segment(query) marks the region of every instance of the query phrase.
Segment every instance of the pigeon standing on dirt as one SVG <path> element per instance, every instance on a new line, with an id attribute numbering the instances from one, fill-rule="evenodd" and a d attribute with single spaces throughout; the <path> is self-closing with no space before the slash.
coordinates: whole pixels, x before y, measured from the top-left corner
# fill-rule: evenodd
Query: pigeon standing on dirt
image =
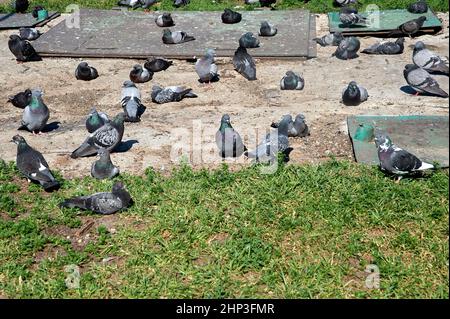
<path id="1" fill-rule="evenodd" d="M 100 148 L 105 148 L 111 152 L 119 145 L 122 139 L 124 132 L 124 127 L 125 113 L 119 113 L 113 120 L 107 123 L 92 133 L 82 144 L 82 145 L 72 152 L 71 158 L 85 157 L 90 156 L 97 154 Z"/>
<path id="2" fill-rule="evenodd" d="M 25 128 L 34 134 L 38 133 L 39 134 L 46 125 L 50 115 L 48 108 L 43 101 L 42 96 L 42 90 L 36 89 L 32 90 L 32 94 L 31 101 L 29 105 L 25 107 L 22 117 L 21 128 Z"/>
<path id="3" fill-rule="evenodd" d="M 422 41 L 418 41 L 414 46 L 413 55 L 413 61 L 415 65 L 429 72 L 437 72 L 449 75 L 449 69 L 448 62 L 445 61 L 439 56 L 433 52 L 427 49 L 425 45 Z"/>
<path id="4" fill-rule="evenodd" d="M 160 27 L 171 27 L 175 25 L 175 24 L 172 17 L 170 13 L 164 13 L 160 15 L 155 19 L 155 23 Z"/>
<path id="5" fill-rule="evenodd" d="M 99 159 L 92 164 L 91 169 L 91 176 L 97 179 L 111 179 L 118 175 L 120 172 L 119 168 L 112 163 L 110 156 L 110 152 L 103 148 L 98 150 Z"/>
<path id="6" fill-rule="evenodd" d="M 342 101 L 345 105 L 350 106 L 356 106 L 367 100 L 369 96 L 367 90 L 363 87 L 359 85 L 354 81 L 351 81 L 345 89 L 343 90 L 342 95 Z"/>
<path id="7" fill-rule="evenodd" d="M 238 132 L 234 130 L 231 124 L 230 116 L 228 114 L 224 114 L 221 119 L 220 129 L 216 132 L 215 139 L 216 144 L 219 150 L 219 153 L 222 158 L 231 157 L 235 158 L 239 157 L 247 150 L 243 143 L 241 138 Z"/>
<path id="8" fill-rule="evenodd" d="M 337 32 L 333 33 L 330 33 L 325 35 L 320 38 L 314 38 L 313 41 L 314 41 L 323 47 L 328 46 L 338 46 L 339 44 L 343 39 L 344 38 L 341 32 Z"/>
<path id="9" fill-rule="evenodd" d="M 416 2 L 409 5 L 407 9 L 410 12 L 416 14 L 422 14 L 427 12 L 428 10 L 428 6 L 425 0 L 420 0 Z"/>
<path id="10" fill-rule="evenodd" d="M 22 39 L 25 40 L 32 41 L 37 39 L 42 33 L 35 28 L 27 28 L 21 27 L 19 30 L 19 34 Z"/>
<path id="11" fill-rule="evenodd" d="M 63 207 L 70 208 L 79 208 L 83 210 L 88 210 L 97 213 L 105 215 L 112 214 L 125 209 L 132 205 L 133 201 L 130 194 L 125 188 L 122 182 L 117 182 L 113 185 L 112 192 L 108 192 L 96 193 L 92 195 L 75 197 L 66 200 L 59 205 L 62 209 Z"/>
<path id="12" fill-rule="evenodd" d="M 151 72 L 144 67 L 144 69 L 141 65 L 137 64 L 136 64 L 130 72 L 129 77 L 132 82 L 137 83 L 144 83 L 150 81 L 153 77 L 153 72 Z"/>
<path id="13" fill-rule="evenodd" d="M 8 97 L 8 103 L 12 103 L 15 107 L 23 109 L 31 103 L 32 97 L 32 93 L 30 89 L 26 89 L 25 91 L 17 93 L 16 95 Z"/>
<path id="14" fill-rule="evenodd" d="M 287 71 L 285 75 L 281 80 L 280 82 L 280 86 L 281 90 L 301 90 L 304 88 L 305 82 L 302 76 L 301 76 L 297 74 L 292 71 Z"/>
<path id="15" fill-rule="evenodd" d="M 250 54 L 248 54 L 246 49 L 242 47 L 239 47 L 235 52 L 234 56 L 233 57 L 233 63 L 235 70 L 245 77 L 248 81 L 256 80 L 256 66 L 255 62 L 253 58 Z"/>
<path id="16" fill-rule="evenodd" d="M 375 136 L 375 143 L 377 147 L 381 170 L 390 174 L 396 175 L 399 181 L 403 176 L 426 170 L 433 169 L 434 165 L 422 161 L 414 155 L 396 146 L 389 137 L 385 134 L 378 132 Z"/>
<path id="17" fill-rule="evenodd" d="M 151 72 L 157 73 L 156 72 L 164 71 L 170 67 L 173 63 L 172 61 L 169 61 L 162 58 L 150 58 L 152 59 L 148 59 L 144 64 L 144 68 L 145 68 Z"/>
<path id="18" fill-rule="evenodd" d="M 395 42 L 386 42 L 382 43 L 378 42 L 363 50 L 362 53 L 370 54 L 387 55 L 392 55 L 399 54 L 403 53 L 404 49 L 404 45 L 405 37 L 400 37 L 402 38 L 398 38 Z"/>
<path id="19" fill-rule="evenodd" d="M 409 36 L 410 37 L 418 32 L 422 27 L 424 23 L 427 19 L 424 15 L 420 17 L 406 22 L 400 25 L 398 28 L 402 33 Z"/>
<path id="20" fill-rule="evenodd" d="M 254 36 L 252 32 L 248 32 L 244 34 L 243 34 L 239 40 L 239 46 L 245 48 L 255 48 L 259 47 L 260 43 L 259 39 L 258 39 Z"/>
<path id="21" fill-rule="evenodd" d="M 168 29 L 164 29 L 162 39 L 164 44 L 179 44 L 195 40 L 194 36 L 189 36 L 186 32 L 180 31 L 173 31 L 173 32 Z"/>
<path id="22" fill-rule="evenodd" d="M 273 25 L 266 21 L 262 21 L 261 24 L 259 34 L 261 36 L 269 37 L 274 36 L 277 34 L 277 28 Z"/>
<path id="23" fill-rule="evenodd" d="M 75 71 L 75 76 L 77 80 L 90 81 L 95 79 L 98 77 L 98 73 L 95 67 L 89 66 L 87 62 L 80 62 Z"/>
<path id="24" fill-rule="evenodd" d="M 109 120 L 108 116 L 106 114 L 102 112 L 97 112 L 96 108 L 93 108 L 87 118 L 86 121 L 85 125 L 88 132 L 91 133 L 95 132 L 98 129 L 107 123 Z"/>
<path id="25" fill-rule="evenodd" d="M 448 98 L 448 93 L 441 89 L 437 81 L 425 70 L 413 64 L 409 64 L 405 66 L 404 72 L 404 76 L 407 82 L 411 87 L 417 91 L 416 95 L 422 92 L 441 97 Z"/>
<path id="26" fill-rule="evenodd" d="M 10 35 L 8 42 L 9 49 L 13 54 L 18 62 L 37 61 L 41 61 L 41 58 L 36 52 L 32 45 L 26 40 L 21 39 L 19 35 Z"/>
<path id="27" fill-rule="evenodd" d="M 357 53 L 360 48 L 360 41 L 355 37 L 345 37 L 339 44 L 336 50 L 332 55 L 332 56 L 336 56 L 338 59 L 345 60 L 356 58 L 359 57 Z"/>
<path id="28" fill-rule="evenodd" d="M 288 133 L 288 137 L 304 137 L 310 135 L 309 131 L 309 127 L 307 125 L 305 121 L 305 116 L 302 114 L 298 114 L 295 119 L 295 121 L 292 121 L 292 117 L 290 115 L 286 115 L 289 119 Z M 279 122 L 273 122 L 270 127 L 276 128 L 280 127 L 279 126 Z"/>
<path id="29" fill-rule="evenodd" d="M 242 15 L 238 12 L 236 12 L 230 9 L 224 9 L 224 11 L 221 16 L 222 22 L 226 24 L 232 24 L 239 23 L 242 19 Z"/>
<path id="30" fill-rule="evenodd" d="M 133 82 L 129 81 L 125 81 L 123 84 L 121 96 L 121 104 L 123 108 L 126 115 L 125 122 L 140 122 L 140 117 L 145 109 L 141 102 L 141 95 L 139 90 Z"/>
<path id="31" fill-rule="evenodd" d="M 154 85 L 152 89 L 151 96 L 153 102 L 158 104 L 162 104 L 172 102 L 178 102 L 185 98 L 195 98 L 198 96 L 194 93 L 193 93 L 191 88 L 187 88 L 180 86 L 170 86 L 165 88 L 158 85 Z"/>
<path id="32" fill-rule="evenodd" d="M 199 77 L 199 81 L 202 83 L 208 83 L 213 82 L 218 80 L 219 75 L 217 66 L 214 62 L 215 51 L 212 49 L 207 49 L 205 56 L 197 60 L 195 65 L 195 69 Z"/>
<path id="33" fill-rule="evenodd" d="M 26 12 L 28 9 L 29 5 L 29 1 L 27 0 L 13 0 L 12 4 L 13 8 L 16 13 L 26 13 Z"/>
<path id="34" fill-rule="evenodd" d="M 58 189 L 60 186 L 59 182 L 55 179 L 50 171 L 49 166 L 42 154 L 28 145 L 25 139 L 19 135 L 15 135 L 12 140 L 17 146 L 17 151 L 16 164 L 20 173 L 30 180 L 39 183 L 43 187 L 45 191 L 52 191 Z"/>
<path id="35" fill-rule="evenodd" d="M 347 27 L 361 24 L 366 25 L 367 21 L 367 18 L 358 13 L 357 9 L 346 7 L 344 7 L 340 9 L 339 18 L 342 24 Z"/>
<path id="36" fill-rule="evenodd" d="M 182 6 L 185 6 L 189 4 L 190 0 L 174 0 L 173 5 L 173 6 L 178 8 Z"/>

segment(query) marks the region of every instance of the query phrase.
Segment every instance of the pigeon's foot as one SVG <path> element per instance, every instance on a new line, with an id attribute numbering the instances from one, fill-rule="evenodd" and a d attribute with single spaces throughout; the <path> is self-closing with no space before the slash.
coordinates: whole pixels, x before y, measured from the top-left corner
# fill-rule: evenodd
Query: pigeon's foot
<path id="1" fill-rule="evenodd" d="M 16 59 L 17 64 L 23 64 L 25 62 L 17 60 Z"/>
<path id="2" fill-rule="evenodd" d="M 419 96 L 420 94 L 420 92 L 415 91 L 417 92 L 413 95 L 415 96 Z"/>

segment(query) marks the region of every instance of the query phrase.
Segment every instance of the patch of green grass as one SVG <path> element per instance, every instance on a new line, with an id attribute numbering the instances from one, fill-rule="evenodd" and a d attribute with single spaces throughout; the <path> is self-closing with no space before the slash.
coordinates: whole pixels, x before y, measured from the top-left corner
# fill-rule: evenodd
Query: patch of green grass
<path id="1" fill-rule="evenodd" d="M 194 171 L 185 165 L 174 170 L 170 177 L 163 177 L 149 167 L 143 176 L 122 175 L 117 178 L 124 182 L 136 203 L 126 211 L 110 216 L 101 216 L 72 209 L 60 209 L 57 204 L 66 197 L 110 190 L 114 181 L 99 181 L 90 177 L 64 181 L 60 191 L 48 195 L 40 189 L 30 192 L 15 184 L 20 178 L 14 164 L 0 164 L 0 295 L 16 298 L 164 298 L 271 298 L 448 298 L 448 232 L 449 226 L 448 171 L 441 170 L 424 179 L 405 179 L 397 184 L 374 167 L 332 160 L 319 165 L 283 165 L 274 175 L 261 175 L 257 165 L 231 173 L 226 166 L 213 171 L 204 170 Z M 381 289 L 370 289 L 365 286 L 367 266 L 379 268 Z M 70 274 L 66 268 L 69 264 L 78 266 L 80 271 L 80 289 L 69 289 L 64 282 Z M 96 224 L 89 231 L 81 232 L 88 219 Z M 11 190 L 22 195 L 14 197 L 14 206 L 7 200 Z M 19 207 L 14 216 L 4 214 Z"/>
<path id="2" fill-rule="evenodd" d="M 62 12 L 66 12 L 66 7 L 71 4 L 77 4 L 83 8 L 88 8 L 109 9 L 117 5 L 117 0 L 40 0 L 31 2 L 32 4 L 41 4 L 48 9 Z M 240 6 L 246 10 L 251 10 L 260 5 L 245 5 L 243 0 L 191 0 L 189 5 L 175 10 L 204 11 L 222 10 L 225 8 L 232 8 L 236 6 Z M 304 8 L 316 13 L 323 13 L 337 10 L 333 4 L 333 0 L 311 0 L 305 4 L 303 1 L 295 0 L 279 0 L 277 4 L 277 8 L 282 9 L 293 9 Z M 417 0 L 359 0 L 363 9 L 366 5 L 376 3 L 382 9 L 389 9 L 406 8 L 409 4 Z M 435 0 L 428 0 L 430 7 L 435 11 L 440 11 L 447 12 L 449 8 L 449 1 Z M 170 11 L 176 9 L 172 6 L 173 0 L 161 0 L 159 4 L 151 8 L 155 9 Z M 0 12 L 8 12 L 11 10 L 8 4 L 0 4 Z"/>

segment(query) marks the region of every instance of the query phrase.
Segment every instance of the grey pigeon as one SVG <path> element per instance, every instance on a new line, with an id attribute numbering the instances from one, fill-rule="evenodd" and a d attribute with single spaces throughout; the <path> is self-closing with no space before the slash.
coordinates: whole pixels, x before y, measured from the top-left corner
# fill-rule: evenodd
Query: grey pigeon
<path id="1" fill-rule="evenodd" d="M 110 121 L 108 117 L 105 113 L 101 112 L 96 112 L 98 111 L 94 108 L 93 108 L 87 118 L 86 121 L 85 125 L 88 132 L 91 133 L 95 132 L 98 129 Z"/>
<path id="2" fill-rule="evenodd" d="M 77 80 L 90 81 L 97 78 L 98 76 L 98 72 L 95 67 L 89 66 L 87 62 L 80 62 L 75 71 L 75 76 Z"/>
<path id="3" fill-rule="evenodd" d="M 191 88 L 187 88 L 179 86 L 175 86 L 163 87 L 156 85 L 152 87 L 151 97 L 153 102 L 158 104 L 162 104 L 172 102 L 176 102 L 180 101 L 184 98 L 195 98 L 198 96 L 194 93 L 193 93 Z"/>
<path id="4" fill-rule="evenodd" d="M 239 47 L 235 52 L 234 56 L 233 57 L 233 63 L 235 70 L 245 77 L 248 80 L 253 81 L 251 80 L 256 80 L 256 66 L 255 62 L 253 58 L 250 54 L 248 54 L 246 49 L 243 47 Z"/>
<path id="5" fill-rule="evenodd" d="M 13 0 L 12 3 L 13 8 L 16 13 L 26 13 L 27 10 L 29 6 L 29 1 L 27 0 Z"/>
<path id="6" fill-rule="evenodd" d="M 409 12 L 417 14 L 422 14 L 427 12 L 428 10 L 428 6 L 425 0 L 420 0 L 416 2 L 409 5 L 407 9 Z"/>
<path id="7" fill-rule="evenodd" d="M 297 74 L 292 71 L 287 71 L 285 75 L 281 80 L 280 82 L 280 86 L 281 90 L 301 90 L 304 88 L 305 82 L 302 76 L 301 76 Z"/>
<path id="8" fill-rule="evenodd" d="M 142 10 L 143 9 L 147 9 L 158 2 L 158 0 L 140 0 Z"/>
<path id="9" fill-rule="evenodd" d="M 141 0 L 119 0 L 117 3 L 118 6 L 122 6 L 129 7 L 133 9 L 137 9 L 138 8 L 142 5 L 140 1 Z"/>
<path id="10" fill-rule="evenodd" d="M 345 89 L 343 90 L 342 95 L 342 101 L 345 105 L 350 106 L 356 106 L 367 100 L 369 96 L 367 90 L 363 87 L 359 85 L 354 81 L 351 81 Z"/>
<path id="11" fill-rule="evenodd" d="M 449 76 L 449 67 L 446 61 L 445 61 L 439 56 L 433 52 L 427 49 L 424 43 L 419 41 L 414 45 L 413 57 L 413 61 L 415 65 L 429 72 L 436 72 L 443 73 Z"/>
<path id="12" fill-rule="evenodd" d="M 158 72 L 163 71 L 170 67 L 173 63 L 172 61 L 169 61 L 162 58 L 150 58 L 152 59 L 148 59 L 144 64 L 144 68 L 145 68 L 151 72 Z"/>
<path id="13" fill-rule="evenodd" d="M 332 55 L 332 56 L 336 56 L 338 59 L 345 60 L 356 58 L 359 57 L 357 53 L 360 48 L 360 41 L 355 37 L 347 37 L 342 40 L 339 44 L 336 50 Z"/>
<path id="14" fill-rule="evenodd" d="M 396 146 L 389 137 L 385 134 L 377 132 L 375 136 L 375 143 L 377 147 L 381 170 L 387 173 L 395 175 L 400 180 L 403 176 L 426 170 L 433 169 L 433 165 L 422 161 L 414 155 Z"/>
<path id="15" fill-rule="evenodd" d="M 153 72 L 150 71 L 138 64 L 136 64 L 130 72 L 129 76 L 131 81 L 135 83 L 144 83 L 150 81 L 153 77 Z"/>
<path id="16" fill-rule="evenodd" d="M 140 122 L 140 117 L 145 109 L 141 102 L 141 95 L 139 90 L 133 82 L 129 81 L 125 81 L 123 84 L 121 96 L 121 104 L 123 108 L 126 115 L 125 121 L 130 122 Z"/>
<path id="17" fill-rule="evenodd" d="M 37 61 L 41 61 L 41 58 L 36 52 L 32 45 L 26 40 L 21 39 L 19 35 L 10 35 L 8 42 L 9 49 L 13 54 L 18 62 Z"/>
<path id="18" fill-rule="evenodd" d="M 78 208 L 83 210 L 87 210 L 104 215 L 112 214 L 125 209 L 132 205 L 133 201 L 130 194 L 125 188 L 122 182 L 116 182 L 112 188 L 112 192 L 106 192 L 96 193 L 92 195 L 75 197 L 66 200 L 59 205 L 62 209 L 63 207 L 70 208 Z"/>
<path id="19" fill-rule="evenodd" d="M 189 4 L 190 0 L 174 0 L 173 2 L 173 6 L 179 8 L 177 7 L 185 6 Z"/>
<path id="20" fill-rule="evenodd" d="M 100 179 L 111 179 L 118 175 L 120 171 L 119 168 L 114 165 L 111 160 L 109 151 L 103 148 L 98 150 L 99 159 L 92 164 L 91 169 L 91 174 L 93 178 Z"/>
<path id="21" fill-rule="evenodd" d="M 157 17 L 155 20 L 156 24 L 160 27 L 170 27 L 175 25 L 175 24 L 172 17 L 170 13 L 164 13 L 162 14 L 157 16 Z"/>
<path id="22" fill-rule="evenodd" d="M 333 33 L 330 33 L 325 35 L 320 38 L 314 38 L 313 41 L 314 41 L 323 47 L 328 46 L 338 46 L 339 44 L 342 40 L 344 38 L 341 32 L 337 32 Z"/>
<path id="23" fill-rule="evenodd" d="M 37 39 L 42 33 L 35 28 L 29 28 L 21 27 L 19 30 L 19 34 L 22 39 L 25 40 L 32 41 Z"/>
<path id="24" fill-rule="evenodd" d="M 261 23 L 259 35 L 268 37 L 275 36 L 277 33 L 277 28 L 273 25 L 266 21 L 262 21 Z"/>
<path id="25" fill-rule="evenodd" d="M 347 6 L 353 4 L 355 4 L 359 1 L 355 0 L 335 0 L 335 4 L 336 3 L 340 6 Z"/>
<path id="26" fill-rule="evenodd" d="M 215 51 L 212 49 L 207 49 L 205 56 L 197 60 L 195 65 L 195 69 L 199 77 L 199 81 L 202 83 L 208 83 L 212 82 L 217 81 L 219 77 L 217 65 L 214 62 Z"/>
<path id="27" fill-rule="evenodd" d="M 32 93 L 30 89 L 26 89 L 24 92 L 20 92 L 13 96 L 8 97 L 8 103 L 12 103 L 15 107 L 23 109 L 31 103 L 32 97 Z"/>
<path id="28" fill-rule="evenodd" d="M 242 20 L 242 16 L 241 14 L 230 9 L 228 9 L 226 8 L 222 14 L 221 17 L 223 23 L 228 24 L 233 24 L 238 23 Z"/>
<path id="29" fill-rule="evenodd" d="M 230 115 L 226 114 L 222 116 L 219 130 L 216 132 L 215 139 L 216 144 L 219 150 L 219 153 L 222 158 L 231 157 L 235 158 L 240 156 L 247 150 L 243 143 L 241 138 L 238 132 L 234 130 L 231 124 Z"/>
<path id="30" fill-rule="evenodd" d="M 401 37 L 402 38 L 398 38 L 395 42 L 386 42 L 382 43 L 378 42 L 363 50 L 362 53 L 370 54 L 387 55 L 392 55 L 399 54 L 403 53 L 404 49 L 404 44 L 405 38 Z"/>
<path id="31" fill-rule="evenodd" d="M 124 132 L 124 127 L 125 113 L 119 113 L 113 120 L 107 123 L 89 135 L 89 137 L 82 143 L 83 144 L 71 153 L 71 158 L 85 157 L 90 156 L 97 154 L 100 148 L 105 148 L 111 152 L 119 145 L 122 139 Z"/>
<path id="32" fill-rule="evenodd" d="M 427 19 L 424 15 L 420 17 L 406 22 L 400 25 L 398 28 L 402 33 L 403 34 L 410 36 L 410 37 L 418 32 L 422 27 L 424 23 Z"/>
<path id="33" fill-rule="evenodd" d="M 255 48 L 259 47 L 260 43 L 259 39 L 258 39 L 254 36 L 252 32 L 248 32 L 244 34 L 243 34 L 239 40 L 239 46 L 245 48 Z"/>
<path id="34" fill-rule="evenodd" d="M 164 44 L 178 44 L 195 40 L 194 36 L 189 36 L 186 32 L 180 31 L 173 31 L 173 32 L 168 29 L 164 29 L 162 39 Z"/>
<path id="35" fill-rule="evenodd" d="M 43 101 L 42 96 L 42 90 L 36 89 L 32 90 L 32 94 L 31 103 L 25 107 L 22 117 L 21 127 L 25 128 L 34 134 L 36 133 L 40 133 L 44 127 L 45 127 L 50 115 L 48 108 Z"/>
<path id="36" fill-rule="evenodd" d="M 358 13 L 359 12 L 355 9 L 347 7 L 343 7 L 340 12 L 339 14 L 339 18 L 342 24 L 346 27 L 352 26 L 355 25 L 366 25 L 367 23 L 367 18 Z"/>
<path id="37" fill-rule="evenodd" d="M 58 189 L 60 186 L 59 182 L 54 178 L 45 159 L 41 153 L 29 146 L 23 137 L 19 135 L 15 135 L 12 140 L 17 146 L 17 151 L 16 164 L 20 173 L 30 180 L 39 183 L 43 187 L 45 191 L 52 191 Z"/>
<path id="38" fill-rule="evenodd" d="M 284 117 L 279 124 L 278 129 L 267 134 L 263 141 L 258 145 L 254 151 L 250 152 L 246 152 L 243 154 L 259 163 L 272 162 L 276 160 L 278 152 L 284 154 L 284 160 L 288 161 L 289 157 L 289 153 L 293 150 L 289 146 L 288 133 L 289 125 L 292 121 L 292 117 L 290 115 Z"/>
<path id="39" fill-rule="evenodd" d="M 302 114 L 298 114 L 295 119 L 295 121 L 292 121 L 292 117 L 290 115 L 286 115 L 289 119 L 288 133 L 288 137 L 304 137 L 310 135 L 309 128 L 305 121 L 305 116 Z M 271 127 L 275 128 L 279 128 L 279 123 L 275 122 L 271 123 Z"/>
<path id="40" fill-rule="evenodd" d="M 411 87 L 417 91 L 416 95 L 422 92 L 441 97 L 448 98 L 448 93 L 441 89 L 437 81 L 425 70 L 413 64 L 409 64 L 405 66 L 404 72 L 404 76 L 407 82 Z"/>

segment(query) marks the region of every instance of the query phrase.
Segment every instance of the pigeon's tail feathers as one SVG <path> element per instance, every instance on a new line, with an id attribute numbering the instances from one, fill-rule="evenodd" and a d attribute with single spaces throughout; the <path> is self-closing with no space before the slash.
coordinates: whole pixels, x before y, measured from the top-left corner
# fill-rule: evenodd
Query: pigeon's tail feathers
<path id="1" fill-rule="evenodd" d="M 62 207 L 69 208 L 84 208 L 86 204 L 84 199 L 75 197 L 76 198 L 67 199 L 60 203 L 59 206 L 59 207 L 64 208 Z"/>
<path id="2" fill-rule="evenodd" d="M 192 93 L 192 89 L 189 88 L 189 89 L 184 90 L 178 93 L 180 98 L 181 98 L 181 99 L 185 97 L 188 98 L 195 98 L 199 97 L 193 92 Z"/>
<path id="3" fill-rule="evenodd" d="M 97 149 L 93 146 L 87 143 L 83 143 L 82 145 L 75 150 L 74 150 L 70 156 L 71 158 L 75 159 L 79 157 L 82 157 L 89 156 L 97 154 Z"/>
<path id="4" fill-rule="evenodd" d="M 325 45 L 324 41 L 320 38 L 314 38 L 313 41 L 314 41 L 318 44 L 322 46 L 326 46 Z"/>
<path id="5" fill-rule="evenodd" d="M 435 167 L 434 165 L 424 162 L 422 162 L 422 164 L 417 170 L 421 171 L 423 170 L 434 169 Z"/>
<path id="6" fill-rule="evenodd" d="M 57 181 L 56 180 L 49 182 L 45 183 L 42 185 L 45 191 L 48 192 L 54 191 L 60 188 L 60 183 Z"/>
<path id="7" fill-rule="evenodd" d="M 132 117 L 126 116 L 125 119 L 126 122 L 130 122 L 134 123 L 139 122 L 142 120 L 138 117 Z"/>
<path id="8" fill-rule="evenodd" d="M 188 35 L 187 34 L 183 40 L 183 42 L 195 41 L 193 40 L 195 40 L 195 37 Z"/>

